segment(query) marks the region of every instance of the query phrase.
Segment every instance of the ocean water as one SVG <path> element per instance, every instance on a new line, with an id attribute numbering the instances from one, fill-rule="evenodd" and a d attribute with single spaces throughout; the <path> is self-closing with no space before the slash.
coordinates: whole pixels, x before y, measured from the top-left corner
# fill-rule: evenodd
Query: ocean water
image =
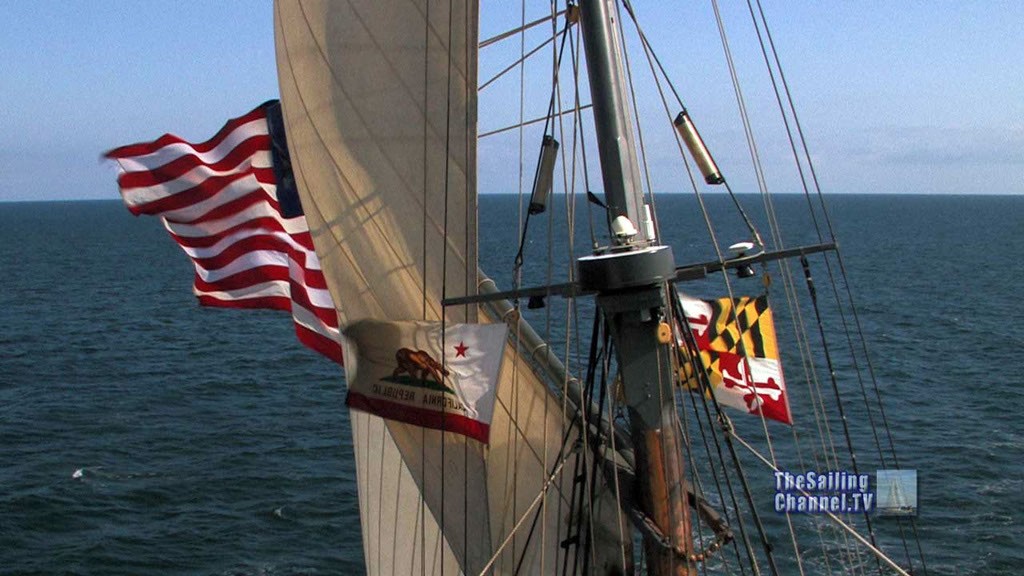
<path id="1" fill-rule="evenodd" d="M 191 266 L 155 219 L 133 217 L 117 202 L 0 203 L 0 574 L 349 574 L 364 570 L 343 381 L 337 367 L 296 343 L 288 316 L 270 311 L 199 309 L 190 291 Z M 1024 320 L 1018 292 L 1024 273 L 1024 197 L 864 196 L 830 196 L 829 204 L 903 467 L 918 470 L 918 530 L 930 574 L 1020 574 L 1024 565 L 1024 418 L 1024 374 L 1019 357 L 1024 344 Z M 482 266 L 507 287 L 518 240 L 514 197 L 481 197 Z M 692 198 L 667 195 L 657 201 L 662 233 L 674 246 L 678 263 L 714 259 Z M 548 225 L 553 238 L 564 223 L 542 219 L 530 228 L 524 284 L 562 277 L 546 264 Z M 788 245 L 816 242 L 802 196 L 777 199 Z M 535 315 L 538 330 L 560 339 L 556 313 Z M 586 206 L 578 204 L 578 252 L 587 251 Z M 725 220 L 719 232 L 725 245 L 744 237 L 736 222 Z M 712 197 L 712 212 L 729 213 L 727 199 Z M 854 421 L 851 432 L 860 438 L 870 433 L 863 421 Z M 826 289 L 825 269 L 815 267 L 820 292 Z M 799 398 L 793 398 L 795 418 L 807 418 Z M 712 287 L 696 284 L 693 290 L 711 295 Z M 872 471 L 875 463 L 865 454 L 862 467 Z M 555 244 L 556 263 L 565 248 Z M 892 531 L 878 518 L 881 534 Z"/>

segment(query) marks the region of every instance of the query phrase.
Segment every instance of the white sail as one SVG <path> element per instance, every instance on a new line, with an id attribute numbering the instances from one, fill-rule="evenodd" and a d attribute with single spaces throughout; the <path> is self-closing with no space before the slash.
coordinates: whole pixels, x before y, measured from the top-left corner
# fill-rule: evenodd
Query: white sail
<path id="1" fill-rule="evenodd" d="M 391 320 L 441 320 L 441 298 L 476 293 L 476 101 L 477 3 L 361 1 L 276 2 L 275 29 L 281 98 L 295 176 L 310 230 L 343 326 L 364 318 Z M 352 419 L 365 557 L 369 574 L 479 573 L 489 562 L 494 573 L 554 573 L 560 537 L 569 514 L 572 461 L 553 480 L 568 421 L 561 405 L 511 344 L 506 350 L 488 447 L 450 433 L 445 434 L 352 411 Z M 448 322 L 491 321 L 473 307 L 456 307 L 443 311 Z"/>

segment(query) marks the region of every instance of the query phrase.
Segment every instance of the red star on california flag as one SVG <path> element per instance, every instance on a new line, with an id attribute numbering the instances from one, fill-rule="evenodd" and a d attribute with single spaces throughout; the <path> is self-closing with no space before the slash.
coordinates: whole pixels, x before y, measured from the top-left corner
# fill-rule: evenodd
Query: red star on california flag
<path id="1" fill-rule="evenodd" d="M 460 341 L 459 345 L 455 346 L 456 353 L 456 357 L 466 357 L 466 352 L 469 348 L 463 343 L 465 342 Z"/>

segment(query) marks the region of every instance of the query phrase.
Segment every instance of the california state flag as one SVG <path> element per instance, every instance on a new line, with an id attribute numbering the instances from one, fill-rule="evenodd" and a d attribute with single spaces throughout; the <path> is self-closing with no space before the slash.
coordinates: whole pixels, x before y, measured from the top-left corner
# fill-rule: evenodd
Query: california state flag
<path id="1" fill-rule="evenodd" d="M 496 389 L 508 328 L 503 324 L 449 324 L 443 330 L 440 322 L 388 322 L 365 320 L 351 325 L 342 332 L 344 349 L 346 379 L 348 384 L 347 406 L 386 418 L 429 428 L 459 433 L 487 444 L 496 397 Z"/>
<path id="2" fill-rule="evenodd" d="M 716 401 L 721 404 L 788 424 L 792 422 L 771 310 L 766 296 L 701 300 L 680 294 L 684 314 L 699 353 L 700 364 L 704 369 Z M 692 373 L 687 370 L 685 385 L 696 390 L 698 384 Z"/>

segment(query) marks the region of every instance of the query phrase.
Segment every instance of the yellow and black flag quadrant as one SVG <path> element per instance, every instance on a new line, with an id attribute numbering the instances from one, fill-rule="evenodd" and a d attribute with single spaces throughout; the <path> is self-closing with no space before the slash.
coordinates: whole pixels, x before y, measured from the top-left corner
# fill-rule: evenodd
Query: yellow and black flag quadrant
<path id="1" fill-rule="evenodd" d="M 756 297 L 724 298 L 712 300 L 703 300 L 681 295 L 684 315 L 699 353 L 700 362 L 712 386 L 713 394 L 719 403 L 792 425 L 792 419 L 787 398 L 772 314 L 765 294 Z"/>

